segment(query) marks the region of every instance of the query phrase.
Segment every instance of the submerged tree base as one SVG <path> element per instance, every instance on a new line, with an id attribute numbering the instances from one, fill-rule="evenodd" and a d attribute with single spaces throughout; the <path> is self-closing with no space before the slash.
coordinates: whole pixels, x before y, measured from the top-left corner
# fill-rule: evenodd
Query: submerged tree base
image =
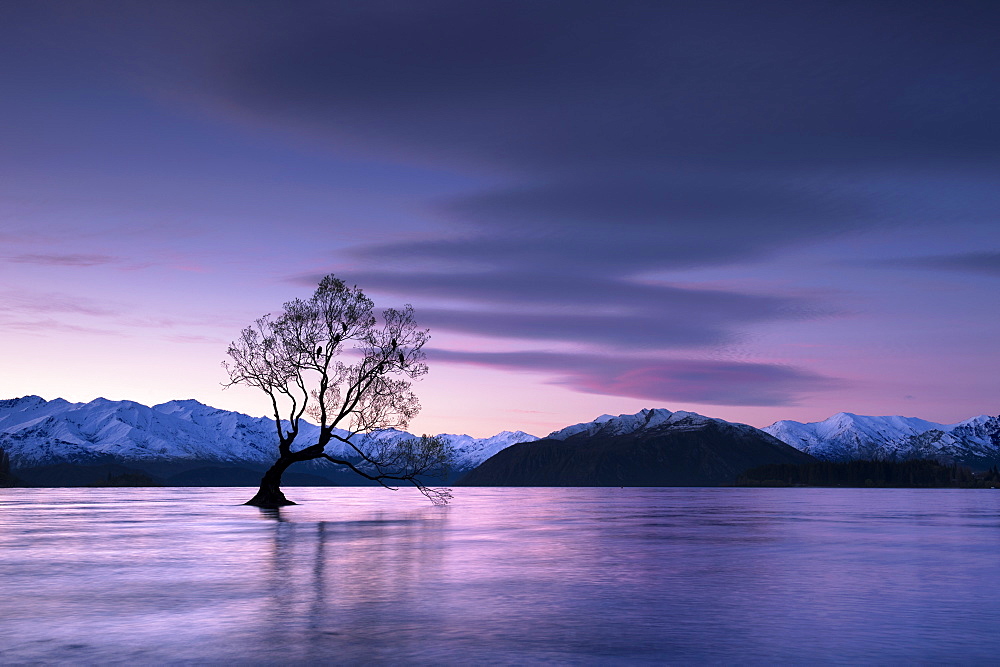
<path id="1" fill-rule="evenodd" d="M 256 495 L 243 505 L 254 506 L 261 508 L 271 509 L 298 504 L 288 500 L 280 490 L 274 491 L 261 489 Z"/>

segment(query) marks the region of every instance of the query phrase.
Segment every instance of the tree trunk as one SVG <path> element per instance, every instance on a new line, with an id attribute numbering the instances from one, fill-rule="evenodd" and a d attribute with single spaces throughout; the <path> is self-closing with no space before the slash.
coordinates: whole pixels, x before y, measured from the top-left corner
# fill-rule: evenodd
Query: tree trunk
<path id="1" fill-rule="evenodd" d="M 281 457 L 264 473 L 259 490 L 256 495 L 244 504 L 265 508 L 274 508 L 296 504 L 286 498 L 280 488 L 281 477 L 284 472 L 296 459 L 289 457 Z"/>

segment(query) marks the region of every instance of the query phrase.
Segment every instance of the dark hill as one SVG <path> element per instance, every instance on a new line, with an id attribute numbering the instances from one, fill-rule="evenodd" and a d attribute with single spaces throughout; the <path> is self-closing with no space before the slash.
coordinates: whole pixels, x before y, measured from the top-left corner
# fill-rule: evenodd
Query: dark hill
<path id="1" fill-rule="evenodd" d="M 686 420 L 662 427 L 641 429 L 630 433 L 610 435 L 580 433 L 562 440 L 549 438 L 511 446 L 488 459 L 458 482 L 459 486 L 711 486 L 731 483 L 747 469 L 769 464 L 798 464 L 816 462 L 814 458 L 757 429 L 745 425 L 701 418 L 697 420 Z"/>

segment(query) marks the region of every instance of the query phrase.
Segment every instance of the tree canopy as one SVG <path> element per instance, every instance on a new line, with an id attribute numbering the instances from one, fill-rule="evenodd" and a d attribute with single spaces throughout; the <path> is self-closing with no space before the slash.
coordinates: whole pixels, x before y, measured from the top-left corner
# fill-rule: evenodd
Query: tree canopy
<path id="1" fill-rule="evenodd" d="M 281 314 L 263 316 L 244 329 L 228 349 L 229 361 L 224 362 L 231 385 L 242 384 L 260 389 L 270 398 L 278 445 L 278 460 L 264 475 L 259 492 L 247 504 L 269 507 L 291 504 L 280 490 L 281 475 L 292 463 L 321 458 L 389 488 L 398 483 L 410 483 L 435 503 L 447 503 L 451 492 L 426 485 L 426 480 L 446 475 L 451 456 L 450 446 L 438 438 L 426 436 L 408 439 L 360 437 L 356 436 L 391 429 L 405 429 L 421 408 L 411 383 L 427 373 L 424 348 L 430 332 L 417 327 L 411 305 L 400 309 L 386 309 L 376 317 L 373 302 L 356 286 L 349 286 L 332 275 L 326 275 L 308 300 L 298 299 L 285 303 Z M 309 416 L 319 427 L 318 437 L 299 447 L 304 417 Z"/>

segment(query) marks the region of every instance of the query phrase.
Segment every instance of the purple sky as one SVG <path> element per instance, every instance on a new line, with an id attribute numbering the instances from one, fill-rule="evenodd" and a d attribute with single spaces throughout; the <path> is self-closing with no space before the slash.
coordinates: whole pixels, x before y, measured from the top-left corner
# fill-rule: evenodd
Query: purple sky
<path id="1" fill-rule="evenodd" d="M 327 271 L 362 286 L 382 307 L 410 302 L 432 334 L 431 375 L 417 388 L 425 408 L 412 430 L 488 435 L 505 428 L 541 433 L 599 415 L 657 407 L 684 409 L 761 426 L 778 419 L 818 420 L 838 411 L 917 416 L 944 423 L 1000 410 L 1000 5 L 995 2 L 396 2 L 12 2 L 0 3 L 0 398 L 30 394 L 84 401 L 100 396 L 149 403 L 184 397 L 259 415 L 267 410 L 254 391 L 222 388 L 225 346 L 251 320 L 310 290 Z"/>

